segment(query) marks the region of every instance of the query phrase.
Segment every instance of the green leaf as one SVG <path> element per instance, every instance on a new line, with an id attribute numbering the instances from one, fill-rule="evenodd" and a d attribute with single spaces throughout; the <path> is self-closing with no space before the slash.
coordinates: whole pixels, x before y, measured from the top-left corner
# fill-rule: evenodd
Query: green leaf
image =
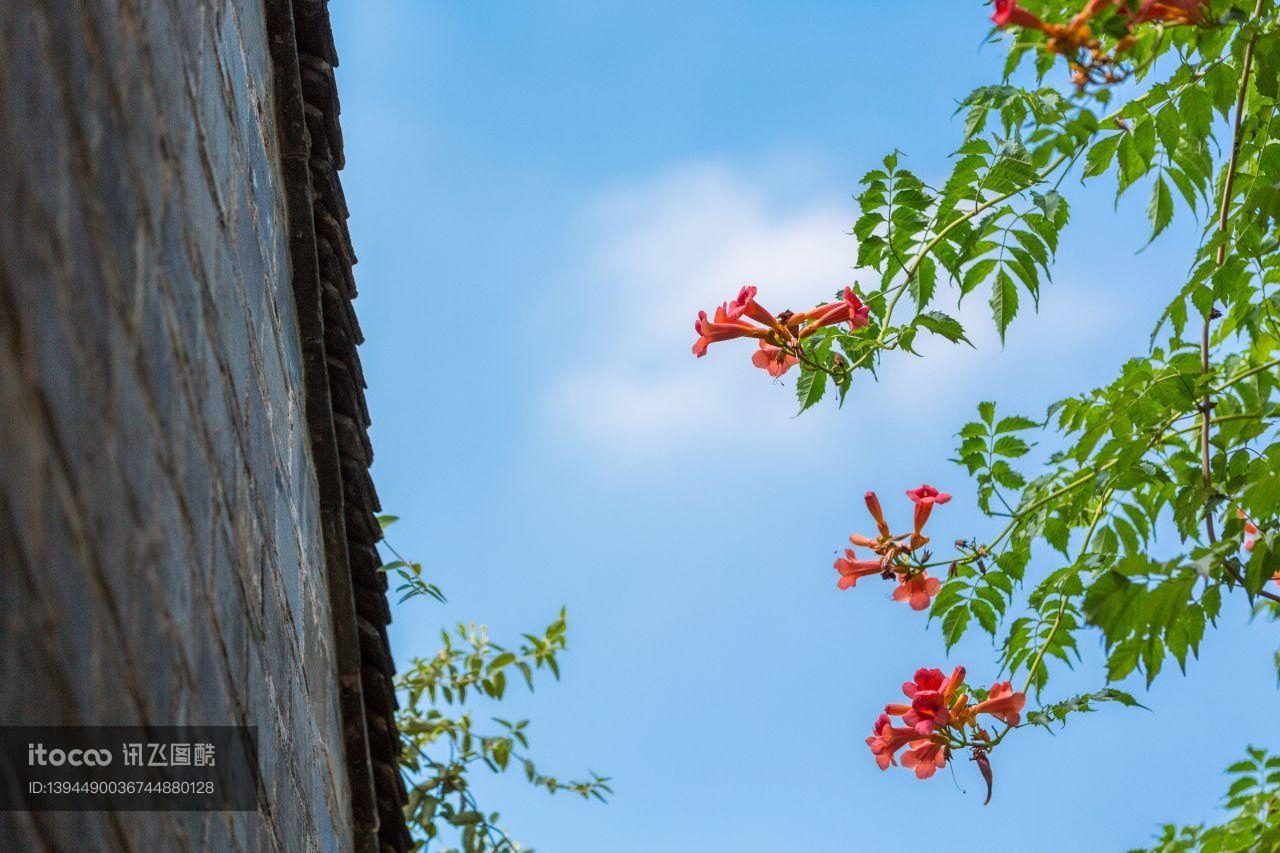
<path id="1" fill-rule="evenodd" d="M 1011 458 L 1018 458 L 1026 454 L 1030 449 L 1028 443 L 1016 436 L 1006 435 L 999 438 L 992 447 L 992 452 L 996 455 Z"/>
<path id="2" fill-rule="evenodd" d="M 1044 194 L 1032 193 L 1033 202 L 1044 214 L 1049 220 L 1054 220 L 1057 216 L 1064 203 L 1063 197 L 1055 190 L 1051 190 Z"/>
<path id="3" fill-rule="evenodd" d="M 1004 269 L 1000 270 L 993 286 L 990 304 L 993 316 L 1002 342 L 1005 338 L 1005 331 L 1018 311 L 1018 297 L 1016 284 Z"/>
<path id="4" fill-rule="evenodd" d="M 1162 109 L 1156 116 L 1156 127 L 1160 142 L 1168 152 L 1172 152 L 1177 148 L 1181 135 L 1181 121 L 1175 106 L 1169 105 Z"/>
<path id="5" fill-rule="evenodd" d="M 1152 232 L 1148 243 L 1155 240 L 1158 235 L 1164 231 L 1172 220 L 1174 207 L 1172 195 L 1169 186 L 1162 175 L 1154 184 L 1151 198 L 1148 205 L 1147 211 L 1152 227 Z"/>
<path id="6" fill-rule="evenodd" d="M 1257 537 L 1251 556 L 1245 567 L 1244 587 L 1252 596 L 1260 592 L 1272 577 L 1280 571 L 1280 552 L 1276 551 L 1277 542 L 1273 531 Z"/>
<path id="7" fill-rule="evenodd" d="M 966 336 L 963 328 L 959 321 L 944 313 L 937 311 L 932 311 L 918 315 L 914 324 L 920 326 L 933 333 L 941 336 L 954 343 L 962 341 L 973 346 Z"/>
<path id="8" fill-rule="evenodd" d="M 968 625 L 970 617 L 970 612 L 968 608 L 961 606 L 957 606 L 949 610 L 943 619 L 943 633 L 945 645 L 948 650 L 957 643 L 963 635 Z"/>
<path id="9" fill-rule="evenodd" d="M 510 652 L 504 652 L 493 659 L 488 666 L 488 672 L 492 673 L 497 670 L 514 663 L 516 659 L 516 655 Z"/>
<path id="10" fill-rule="evenodd" d="M 997 267 L 997 260 L 989 258 L 975 263 L 965 272 L 961 281 L 961 291 L 962 295 L 966 294 L 977 288 L 991 273 Z"/>
<path id="11" fill-rule="evenodd" d="M 990 635 L 994 637 L 998 628 L 998 616 L 996 612 L 988 602 L 982 599 L 972 599 L 971 604 L 972 610 L 982 628 Z"/>
<path id="12" fill-rule="evenodd" d="M 800 414 L 821 400 L 826 389 L 827 375 L 823 370 L 804 370 L 797 384 L 797 395 L 800 405 Z"/>
<path id="13" fill-rule="evenodd" d="M 1146 681 L 1148 688 L 1159 673 L 1165 653 L 1165 647 L 1158 637 L 1151 636 L 1143 648 L 1142 657 L 1143 666 L 1146 671 Z"/>
<path id="14" fill-rule="evenodd" d="M 1002 418 L 995 428 L 995 433 L 999 434 L 1034 428 L 1041 425 L 1037 422 L 1024 416 L 1015 415 Z"/>
<path id="15" fill-rule="evenodd" d="M 1086 156 L 1083 176 L 1087 178 L 1103 174 L 1108 170 L 1114 157 L 1121 140 L 1125 134 L 1117 133 L 1110 136 L 1104 137 L 1092 146 Z"/>
<path id="16" fill-rule="evenodd" d="M 1128 641 L 1117 646 L 1108 659 L 1108 681 L 1115 682 L 1123 679 L 1135 669 L 1138 663 L 1140 648 L 1138 642 Z"/>
<path id="17" fill-rule="evenodd" d="M 918 310 L 923 309 L 931 300 L 936 288 L 937 273 L 935 261 L 929 255 L 921 257 L 917 272 L 911 279 L 909 283 L 909 290 L 916 304 Z"/>
<path id="18" fill-rule="evenodd" d="M 1189 136 L 1195 139 L 1204 139 L 1209 135 L 1213 120 L 1213 106 L 1211 96 L 1202 86 L 1192 86 L 1187 89 L 1182 96 L 1179 103 L 1180 113 Z"/>

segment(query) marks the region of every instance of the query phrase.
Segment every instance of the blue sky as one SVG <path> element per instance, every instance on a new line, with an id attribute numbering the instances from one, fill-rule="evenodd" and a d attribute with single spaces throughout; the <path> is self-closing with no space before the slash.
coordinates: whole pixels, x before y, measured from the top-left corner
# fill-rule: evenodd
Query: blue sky
<path id="1" fill-rule="evenodd" d="M 347 165 L 343 181 L 351 207 L 378 484 L 385 508 L 405 519 L 394 529 L 396 547 L 425 561 L 450 598 L 447 607 L 417 601 L 396 610 L 392 644 L 401 658 L 432 652 L 442 623 L 481 621 L 500 639 L 548 622 L 567 603 L 571 639 L 562 682 L 478 714 L 530 715 L 535 756 L 565 776 L 587 767 L 613 776 L 617 795 L 608 807 L 528 790 L 519 780 L 481 779 L 477 789 L 516 835 L 545 853 L 876 850 L 944 832 L 948 849 L 1120 850 L 1144 842 L 1160 821 L 1210 819 L 1224 783 L 1217 773 L 1251 742 L 1274 747 L 1274 642 L 1237 601 L 1186 677 L 1166 677 L 1140 699 L 1154 710 L 1111 710 L 1077 720 L 1065 734 L 1012 736 L 994 757 L 996 794 L 984 809 L 978 776 L 967 760 L 927 782 L 876 767 L 863 741 L 877 712 L 916 666 L 966 664 L 975 682 L 994 670 L 994 653 L 976 636 L 944 658 L 940 636 L 875 584 L 839 593 L 830 561 L 849 533 L 867 527 L 860 494 L 872 488 L 905 520 L 905 489 L 928 480 L 957 494 L 930 522 L 939 541 L 991 533 L 971 506 L 972 486 L 947 458 L 977 399 L 1035 414 L 1055 398 L 1106 381 L 1125 357 L 1142 352 L 1162 295 L 1180 280 L 1195 226 L 1177 225 L 1142 255 L 1142 194 L 1113 209 L 1107 188 L 1070 189 L 1074 218 L 1039 314 L 1020 316 L 1002 349 L 985 318 L 985 293 L 959 308 L 979 349 L 933 348 L 923 361 L 896 353 L 883 366 L 880 385 L 856 385 L 849 402 L 794 418 L 794 393 L 749 366 L 749 346 L 719 345 L 702 361 L 691 358 L 693 316 L 751 282 L 773 310 L 808 305 L 851 279 L 855 180 L 895 146 L 926 180 L 940 177 L 959 132 L 954 101 L 997 76 L 1003 50 L 983 45 L 988 11 L 978 2 L 605 3 L 334 0 Z M 1049 699 L 1102 685 L 1098 649 L 1087 645 L 1085 667 L 1053 678 Z"/>

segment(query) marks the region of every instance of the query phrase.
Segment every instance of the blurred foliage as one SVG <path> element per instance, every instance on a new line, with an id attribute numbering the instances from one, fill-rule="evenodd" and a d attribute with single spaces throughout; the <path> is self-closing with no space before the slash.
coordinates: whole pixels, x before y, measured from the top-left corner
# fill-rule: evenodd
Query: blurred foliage
<path id="1" fill-rule="evenodd" d="M 492 728 L 477 730 L 472 705 L 478 700 L 501 701 L 507 693 L 509 676 L 516 676 L 532 692 L 537 675 L 544 670 L 559 680 L 558 655 L 566 648 L 566 614 L 562 608 L 558 618 L 539 634 L 524 634 L 519 645 L 509 648 L 490 641 L 486 626 L 459 623 L 452 632 L 440 630 L 441 648 L 430 658 L 414 658 L 396 680 L 403 701 L 395 719 L 403 741 L 401 764 L 409 788 L 405 814 L 418 850 L 439 849 L 449 853 L 531 853 L 532 849 L 509 837 L 501 827 L 501 814 L 481 807 L 474 793 L 473 778 L 479 768 L 499 774 L 514 770 L 522 774 L 529 783 L 552 794 L 566 792 L 604 802 L 611 791 L 608 778 L 590 772 L 586 779 L 564 780 L 544 773 L 529 755 L 528 720 L 491 719 Z M 381 569 L 399 574 L 403 581 L 401 602 L 421 595 L 444 602 L 438 587 L 423 580 L 421 564 L 408 561 L 388 545 L 397 559 Z M 387 514 L 378 518 L 384 530 L 398 519 Z M 432 847 L 448 840 L 456 841 L 456 847 Z"/>

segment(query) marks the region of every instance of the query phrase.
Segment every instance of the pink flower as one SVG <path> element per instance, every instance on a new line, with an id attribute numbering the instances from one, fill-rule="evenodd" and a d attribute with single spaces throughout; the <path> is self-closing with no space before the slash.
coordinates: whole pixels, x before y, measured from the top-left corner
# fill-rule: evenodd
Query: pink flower
<path id="1" fill-rule="evenodd" d="M 838 587 L 842 590 L 855 586 L 858 579 L 874 574 L 881 574 L 883 570 L 879 560 L 857 560 L 855 552 L 851 549 L 845 549 L 846 557 L 837 559 L 833 565 L 839 573 Z"/>
<path id="2" fill-rule="evenodd" d="M 753 286 L 744 286 L 740 291 L 737 297 L 733 300 L 726 304 L 726 313 L 729 318 L 735 320 L 741 317 L 746 311 L 749 305 L 754 304 L 754 298 L 757 292 L 757 288 Z"/>
<path id="3" fill-rule="evenodd" d="M 919 548 L 928 543 L 928 538 L 923 535 L 923 528 L 928 519 L 935 504 L 944 504 L 950 501 L 953 496 L 941 492 L 929 484 L 922 484 L 918 489 L 907 490 L 906 495 L 915 503 L 914 518 L 914 530 L 910 543 L 911 551 Z"/>
<path id="4" fill-rule="evenodd" d="M 1017 726 L 1020 721 L 1020 714 L 1025 705 L 1026 697 L 1024 693 L 1014 693 L 1009 681 L 993 684 L 987 699 L 974 705 L 968 712 L 970 717 L 975 716 L 980 713 L 987 713 L 1011 726 Z"/>
<path id="5" fill-rule="evenodd" d="M 919 488 L 906 490 L 906 495 L 914 504 L 921 505 L 945 504 L 952 499 L 952 495 L 943 492 L 928 484 L 922 484 Z"/>
<path id="6" fill-rule="evenodd" d="M 946 678 L 938 668 L 921 668 L 916 671 L 912 681 L 902 684 L 903 693 L 911 700 L 911 704 L 889 704 L 875 724 L 874 737 L 867 740 L 882 770 L 896 762 L 894 753 L 906 743 L 909 749 L 902 757 L 902 766 L 914 770 L 919 779 L 929 778 L 950 759 L 950 751 L 947 741 L 950 735 L 939 732 L 939 728 L 955 728 L 954 734 L 964 738 L 960 731 L 966 724 L 972 724 L 972 713 L 966 710 L 967 695 L 958 693 L 964 683 L 965 668 L 958 666 Z M 909 727 L 895 727 L 890 723 L 893 716 L 903 717 Z M 990 738 L 980 730 L 977 734 L 984 742 Z"/>
<path id="7" fill-rule="evenodd" d="M 805 337 L 821 328 L 843 322 L 848 322 L 851 331 L 868 326 L 869 320 L 870 308 L 862 303 L 851 287 L 846 287 L 840 300 L 822 305 L 803 313 L 794 315 L 788 321 L 787 325 L 794 329 L 807 322 L 811 323 L 799 333 L 800 337 Z"/>
<path id="8" fill-rule="evenodd" d="M 948 750 L 944 744 L 928 740 L 920 740 L 911 743 L 911 748 L 902 757 L 902 767 L 909 769 L 913 768 L 918 779 L 928 779 L 939 769 L 946 765 Z"/>
<path id="9" fill-rule="evenodd" d="M 741 289 L 737 297 L 724 305 L 726 315 L 730 318 L 736 320 L 744 315 L 753 320 L 776 331 L 785 331 L 778 318 L 758 304 L 755 298 L 757 291 L 756 286 L 746 286 Z"/>
<path id="10" fill-rule="evenodd" d="M 786 350 L 761 340 L 757 352 L 752 355 L 752 365 L 767 371 L 771 377 L 778 378 L 799 362 L 798 358 Z"/>
<path id="11" fill-rule="evenodd" d="M 905 695 L 912 700 L 910 705 L 892 704 L 886 706 L 885 713 L 894 716 L 902 716 L 905 723 L 913 728 L 922 736 L 929 736 L 936 727 L 947 725 L 951 719 L 950 710 L 956 689 L 963 683 L 965 669 L 957 666 L 951 676 L 944 678 L 942 670 L 921 668 L 915 673 L 913 682 L 904 683 L 902 689 Z"/>
<path id="12" fill-rule="evenodd" d="M 716 311 L 713 319 L 708 319 L 706 311 L 700 311 L 694 327 L 699 336 L 693 347 L 693 353 L 698 357 L 705 355 L 708 346 L 712 343 L 743 337 L 763 338 L 768 334 L 766 330 L 742 321 L 730 318 L 724 306 L 720 306 Z"/>
<path id="13" fill-rule="evenodd" d="M 913 610 L 922 610 L 928 607 L 932 597 L 938 594 L 941 584 L 939 579 L 930 577 L 927 571 L 923 570 L 916 574 L 908 576 L 900 576 L 900 584 L 894 591 L 892 596 L 895 601 L 907 601 Z"/>
<path id="14" fill-rule="evenodd" d="M 873 725 L 873 736 L 866 738 L 866 742 L 875 756 L 878 766 L 883 770 L 887 769 L 891 764 L 896 764 L 895 753 L 912 740 L 918 738 L 918 734 L 913 728 L 902 728 L 892 726 L 889 715 L 881 714 Z"/>
<path id="15" fill-rule="evenodd" d="M 902 686 L 903 693 L 909 698 L 914 698 L 919 692 L 939 692 L 946 680 L 942 671 L 937 668 L 922 668 L 915 671 L 912 682 L 905 682 Z"/>
<path id="16" fill-rule="evenodd" d="M 1023 9 L 1018 5 L 1017 0 L 995 0 L 995 9 L 991 19 L 998 27 L 1005 28 L 1012 26 L 1033 29 L 1047 33 L 1047 26 L 1035 15 Z"/>
<path id="17" fill-rule="evenodd" d="M 938 694 L 945 681 L 942 671 L 936 668 L 920 668 L 915 673 L 912 681 L 902 684 L 902 691 L 908 699 L 914 700 L 919 696 Z M 911 712 L 913 705 L 909 704 L 888 704 L 885 709 L 885 713 L 894 716 L 905 716 Z"/>
<path id="18" fill-rule="evenodd" d="M 711 343 L 742 337 L 769 339 L 779 343 L 791 338 L 791 332 L 771 313 L 759 305 L 755 299 L 757 288 L 750 286 L 742 288 L 734 300 L 724 303 L 716 309 L 713 319 L 708 319 L 706 312 L 700 311 L 695 324 L 695 330 L 699 336 L 693 347 L 695 356 L 702 357 Z M 744 316 L 764 326 L 757 326 L 743 320 Z"/>
<path id="19" fill-rule="evenodd" d="M 913 697 L 910 709 L 904 716 L 904 722 L 915 729 L 920 735 L 929 736 L 937 726 L 945 726 L 949 719 L 948 710 L 944 703 L 942 693 L 936 690 L 925 690 L 919 692 Z"/>

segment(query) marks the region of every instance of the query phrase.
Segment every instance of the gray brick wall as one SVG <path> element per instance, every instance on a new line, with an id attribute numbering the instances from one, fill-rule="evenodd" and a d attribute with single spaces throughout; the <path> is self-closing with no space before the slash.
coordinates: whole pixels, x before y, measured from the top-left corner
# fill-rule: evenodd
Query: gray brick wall
<path id="1" fill-rule="evenodd" d="M 353 821 L 345 762 L 317 485 L 306 421 L 303 364 L 293 292 L 266 20 L 261 0 L 82 0 L 5 0 L 0 7 L 0 393 L 0 723 L 240 723 L 258 726 L 264 774 L 261 813 L 0 814 L 0 850 L 349 850 Z"/>

